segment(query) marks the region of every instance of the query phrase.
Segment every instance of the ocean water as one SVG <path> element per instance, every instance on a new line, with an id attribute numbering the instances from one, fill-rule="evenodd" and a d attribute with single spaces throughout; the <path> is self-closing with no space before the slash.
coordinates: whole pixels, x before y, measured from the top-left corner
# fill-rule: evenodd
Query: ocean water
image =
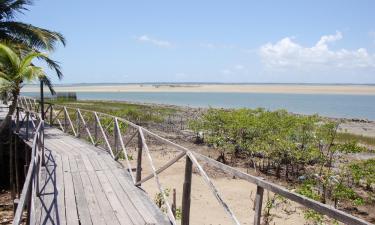
<path id="1" fill-rule="evenodd" d="M 172 93 L 128 92 L 77 92 L 78 99 L 87 100 L 110 100 L 167 104 L 184 106 L 199 107 L 241 108 L 254 108 L 261 107 L 272 110 L 281 109 L 285 109 L 292 112 L 306 114 L 313 114 L 317 113 L 320 115 L 341 118 L 355 118 L 375 120 L 375 95 L 348 95 L 326 94 L 286 94 L 264 93 Z M 38 96 L 38 93 L 33 93 L 23 93 L 24 95 L 33 96 Z"/>

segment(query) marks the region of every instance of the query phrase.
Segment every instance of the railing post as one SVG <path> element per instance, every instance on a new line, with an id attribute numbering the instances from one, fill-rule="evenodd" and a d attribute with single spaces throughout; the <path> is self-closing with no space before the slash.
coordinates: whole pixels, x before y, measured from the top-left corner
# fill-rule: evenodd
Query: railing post
<path id="1" fill-rule="evenodd" d="M 80 121 L 79 112 L 77 109 L 76 113 L 76 117 L 77 127 L 76 137 L 80 137 Z"/>
<path id="2" fill-rule="evenodd" d="M 173 196 L 172 208 L 172 212 L 174 217 L 176 218 L 176 208 L 177 210 L 176 201 L 176 190 L 177 189 L 173 188 L 173 193 L 172 198 Z"/>
<path id="3" fill-rule="evenodd" d="M 138 154 L 137 161 L 136 178 L 136 182 L 142 181 L 141 180 L 142 163 L 142 152 L 143 144 L 142 139 L 139 131 L 138 134 Z M 140 187 L 140 184 L 139 185 Z"/>
<path id="4" fill-rule="evenodd" d="M 114 151 L 116 156 L 118 153 L 118 141 L 119 135 L 117 131 L 118 131 L 118 125 L 116 119 L 114 122 Z"/>
<path id="5" fill-rule="evenodd" d="M 30 123 L 29 118 L 29 111 L 26 111 L 26 140 L 28 140 L 29 134 L 29 121 Z"/>
<path id="6" fill-rule="evenodd" d="M 68 124 L 67 119 L 67 110 L 66 112 L 65 108 L 63 108 L 64 112 L 64 132 L 67 132 L 67 122 Z"/>
<path id="7" fill-rule="evenodd" d="M 41 124 L 39 136 L 40 140 L 40 144 L 42 152 L 41 154 L 42 160 L 41 158 L 42 162 L 42 166 L 45 166 L 45 156 L 44 141 L 44 121 L 42 121 Z"/>
<path id="8" fill-rule="evenodd" d="M 53 124 L 53 105 L 54 104 L 50 103 L 50 116 L 49 114 L 50 119 L 49 117 L 50 123 L 51 128 L 53 126 L 52 122 Z"/>
<path id="9" fill-rule="evenodd" d="M 261 217 L 262 207 L 263 197 L 264 189 L 262 187 L 258 186 L 257 185 L 257 190 L 255 200 L 255 204 L 254 221 L 254 225 L 260 225 L 261 223 Z"/>
<path id="10" fill-rule="evenodd" d="M 96 119 L 95 120 L 94 132 L 95 146 L 97 146 L 98 142 L 98 123 Z"/>
<path id="11" fill-rule="evenodd" d="M 181 223 L 181 225 L 189 225 L 190 213 L 191 192 L 192 174 L 192 162 L 188 155 L 186 156 L 185 173 L 184 182 L 183 186 L 182 203 Z"/>

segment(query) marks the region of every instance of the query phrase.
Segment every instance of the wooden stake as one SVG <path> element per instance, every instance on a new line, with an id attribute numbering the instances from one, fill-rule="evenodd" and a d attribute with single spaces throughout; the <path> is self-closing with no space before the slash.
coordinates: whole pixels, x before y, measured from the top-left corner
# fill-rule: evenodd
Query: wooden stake
<path id="1" fill-rule="evenodd" d="M 181 225 L 189 225 L 190 213 L 191 192 L 192 172 L 192 163 L 191 159 L 187 156 L 186 159 L 185 170 L 185 174 L 183 187 L 182 204 L 182 212 Z"/>
<path id="2" fill-rule="evenodd" d="M 138 133 L 138 152 L 137 163 L 136 178 L 136 182 L 142 181 L 141 180 L 142 163 L 142 151 L 143 145 L 141 136 L 139 132 Z M 138 185 L 141 186 L 141 184 Z"/>
<path id="3" fill-rule="evenodd" d="M 262 207 L 263 197 L 264 189 L 262 187 L 258 186 L 257 186 L 257 190 L 255 200 L 255 208 L 254 221 L 254 225 L 260 225 L 261 223 L 261 217 Z"/>

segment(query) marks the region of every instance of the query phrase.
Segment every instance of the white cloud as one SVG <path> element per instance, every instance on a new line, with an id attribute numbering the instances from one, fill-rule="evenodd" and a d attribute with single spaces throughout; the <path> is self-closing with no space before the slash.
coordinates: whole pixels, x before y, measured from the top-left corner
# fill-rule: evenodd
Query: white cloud
<path id="1" fill-rule="evenodd" d="M 354 50 L 341 49 L 339 50 L 330 50 L 328 44 L 335 42 L 343 38 L 341 32 L 336 32 L 336 34 L 322 36 L 318 42 L 313 47 L 305 47 L 295 42 L 293 38 L 287 37 L 282 39 L 274 44 L 268 43 L 260 47 L 259 51 L 263 64 L 269 69 L 290 69 L 311 70 L 318 69 L 316 70 L 333 69 L 358 69 L 375 68 L 375 54 L 369 54 L 365 48 L 361 48 Z"/>
<path id="2" fill-rule="evenodd" d="M 143 35 L 136 38 L 136 39 L 141 42 L 145 42 L 150 43 L 159 47 L 163 47 L 168 48 L 173 46 L 171 42 L 163 40 L 159 40 L 151 37 L 147 35 Z"/>

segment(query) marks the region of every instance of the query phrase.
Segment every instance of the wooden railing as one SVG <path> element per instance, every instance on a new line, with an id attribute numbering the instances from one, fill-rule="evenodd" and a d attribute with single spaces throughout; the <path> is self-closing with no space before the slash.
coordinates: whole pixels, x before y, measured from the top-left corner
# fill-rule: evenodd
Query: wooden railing
<path id="1" fill-rule="evenodd" d="M 116 161 L 121 152 L 124 156 L 126 168 L 129 172 L 134 184 L 138 186 L 154 177 L 158 188 L 167 208 L 167 215 L 172 224 L 176 224 L 176 219 L 163 188 L 159 180 L 159 174 L 184 157 L 185 157 L 185 171 L 182 198 L 182 212 L 181 225 L 189 225 L 191 190 L 193 166 L 194 166 L 219 203 L 231 219 L 234 224 L 241 224 L 227 203 L 224 200 L 218 189 L 213 183 L 202 166 L 201 161 L 213 168 L 223 171 L 227 174 L 247 181 L 257 186 L 256 192 L 253 223 L 257 225 L 261 224 L 261 218 L 264 189 L 282 196 L 301 205 L 341 222 L 345 224 L 356 225 L 370 225 L 370 223 L 327 205 L 290 191 L 285 188 L 265 180 L 261 178 L 244 173 L 234 168 L 221 163 L 206 156 L 197 153 L 170 141 L 140 126 L 125 119 L 103 113 L 58 105 L 49 104 L 44 113 L 47 122 L 52 126 L 57 126 L 63 131 L 79 137 L 83 129 L 88 140 L 94 145 L 98 145 L 101 134 L 105 148 Z M 158 169 L 156 168 L 147 143 L 147 139 L 155 139 L 165 144 L 173 147 L 180 152 L 179 154 Z M 129 158 L 128 145 L 137 135 L 138 155 L 135 175 L 133 173 Z M 151 174 L 142 178 L 142 152 L 146 155 L 152 171 Z M 22 107 L 30 109 L 38 109 L 38 103 L 33 99 L 22 97 Z M 126 136 L 127 140 L 124 140 L 123 134 L 124 126 L 134 129 L 131 135 Z M 71 118 L 75 114 L 75 121 Z M 105 118 L 105 124 L 103 124 L 103 118 Z M 86 122 L 90 119 L 90 123 Z"/>
<path id="2" fill-rule="evenodd" d="M 44 164 L 44 121 L 41 119 L 40 114 L 34 111 L 29 108 L 23 108 L 17 107 L 15 118 L 16 126 L 15 130 L 15 134 L 25 137 L 26 140 L 32 137 L 32 145 L 30 159 L 27 172 L 20 197 L 17 201 L 17 206 L 13 222 L 13 225 L 17 225 L 21 224 L 24 217 L 24 213 L 26 208 L 26 224 L 34 224 L 35 216 L 35 201 L 36 197 L 40 195 L 39 181 L 39 177 L 41 168 Z"/>

